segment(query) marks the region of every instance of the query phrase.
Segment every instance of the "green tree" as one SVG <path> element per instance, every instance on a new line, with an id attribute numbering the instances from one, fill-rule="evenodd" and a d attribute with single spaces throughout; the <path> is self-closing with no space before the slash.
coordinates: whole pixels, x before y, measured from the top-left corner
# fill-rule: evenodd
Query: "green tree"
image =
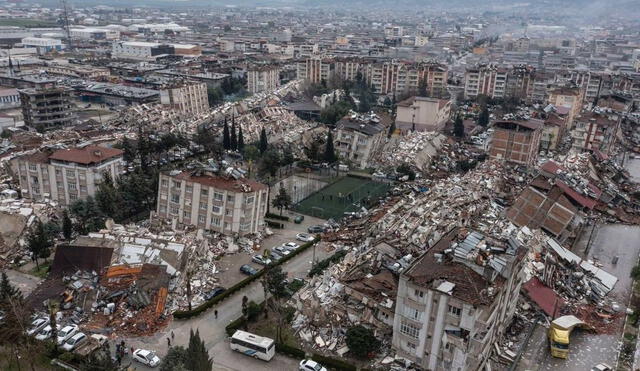
<path id="1" fill-rule="evenodd" d="M 370 358 L 378 352 L 381 344 L 380 340 L 376 338 L 373 331 L 360 325 L 351 327 L 347 330 L 346 339 L 346 343 L 351 353 L 360 358 Z"/>
<path id="2" fill-rule="evenodd" d="M 152 149 L 151 150 L 152 145 L 148 137 L 148 133 L 145 133 L 142 128 L 142 124 L 138 128 L 138 136 L 137 140 L 138 140 L 137 148 L 138 156 L 140 159 L 140 165 L 142 169 L 146 171 L 148 169 L 150 160 L 150 156 Z"/>
<path id="3" fill-rule="evenodd" d="M 219 141 L 210 129 L 202 128 L 197 131 L 194 141 L 197 144 L 203 147 L 205 152 L 212 155 L 217 158 L 222 157 L 222 148 Z"/>
<path id="4" fill-rule="evenodd" d="M 71 215 L 75 220 L 75 224 L 76 232 L 81 235 L 87 234 L 90 232 L 95 232 L 104 227 L 105 218 L 93 198 L 90 196 L 85 200 L 78 200 L 71 204 L 69 208 Z"/>
<path id="5" fill-rule="evenodd" d="M 163 358 L 159 368 L 160 371 L 187 371 L 186 365 L 188 361 L 189 356 L 187 350 L 182 346 L 172 346 L 169 350 L 166 356 Z"/>
<path id="6" fill-rule="evenodd" d="M 235 123 L 235 119 L 233 119 L 232 124 L 230 136 L 230 149 L 233 150 L 237 150 L 238 148 L 237 135 Z"/>
<path id="7" fill-rule="evenodd" d="M 242 129 L 242 125 L 239 125 L 238 128 L 238 137 L 237 150 L 241 153 L 243 153 L 245 145 L 244 140 Z"/>
<path id="8" fill-rule="evenodd" d="M 68 212 L 65 208 L 62 212 L 62 236 L 63 234 L 65 240 L 69 241 L 71 238 L 72 233 L 73 235 L 73 223 L 71 222 L 71 218 L 69 218 L 69 210 Z"/>
<path id="9" fill-rule="evenodd" d="M 3 271 L 0 278 L 0 306 L 2 306 L 8 302 L 11 299 L 22 301 L 23 297 L 21 291 L 17 288 L 12 285 L 9 280 L 7 274 Z"/>
<path id="10" fill-rule="evenodd" d="M 489 124 L 489 120 L 490 118 L 488 109 L 486 105 L 484 105 L 478 117 L 478 119 L 477 124 L 481 126 L 485 127 Z"/>
<path id="11" fill-rule="evenodd" d="M 212 371 L 212 361 L 207 351 L 203 340 L 200 338 L 198 329 L 195 333 L 191 330 L 190 334 L 189 345 L 187 349 L 187 356 L 186 368 L 191 371 Z"/>
<path id="12" fill-rule="evenodd" d="M 121 145 L 124 152 L 123 155 L 123 160 L 129 164 L 131 163 L 135 160 L 136 154 L 136 148 L 126 136 L 123 139 L 123 140 Z"/>
<path id="13" fill-rule="evenodd" d="M 267 151 L 268 147 L 268 142 L 266 132 L 264 127 L 263 126 L 260 133 L 260 137 L 258 147 L 261 153 L 265 153 Z"/>
<path id="14" fill-rule="evenodd" d="M 276 316 L 276 341 L 280 343 L 284 342 L 282 331 L 286 324 L 286 313 L 287 311 L 284 303 L 289 296 L 285 280 L 287 278 L 287 274 L 283 272 L 281 266 L 275 266 L 273 267 L 269 267 L 262 280 L 262 284 L 265 291 L 265 297 L 268 297 L 267 293 L 272 295 L 266 301 L 268 307 Z"/>
<path id="15" fill-rule="evenodd" d="M 43 224 L 38 220 L 35 224 L 34 230 L 28 235 L 27 242 L 28 248 L 32 255 L 32 259 L 36 262 L 37 268 L 39 271 L 39 258 L 44 258 L 48 257 L 50 253 L 49 249 L 53 246 L 53 242 L 50 235 L 48 235 L 45 229 Z"/>
<path id="16" fill-rule="evenodd" d="M 223 127 L 223 147 L 226 151 L 227 150 L 231 149 L 231 140 L 230 136 L 229 129 L 226 118 L 225 119 Z"/>
<path id="17" fill-rule="evenodd" d="M 119 368 L 111 357 L 110 352 L 103 348 L 97 350 L 92 352 L 91 354 L 84 358 L 80 365 L 80 371 L 118 371 Z"/>
<path id="18" fill-rule="evenodd" d="M 323 158 L 325 162 L 332 163 L 333 163 L 338 160 L 335 152 L 332 132 L 329 130 L 327 134 L 327 138 L 326 141 L 324 154 Z"/>
<path id="19" fill-rule="evenodd" d="M 95 196 L 95 200 L 98 207 L 103 214 L 118 220 L 122 209 L 122 204 L 119 192 L 116 188 L 110 173 L 108 171 L 103 173 L 102 181 L 99 184 Z"/>
<path id="20" fill-rule="evenodd" d="M 269 149 L 263 153 L 260 163 L 260 170 L 262 175 L 268 174 L 272 177 L 276 175 L 278 169 L 281 163 L 281 157 L 279 152 L 275 149 Z"/>
<path id="21" fill-rule="evenodd" d="M 464 126 L 463 122 L 462 117 L 458 114 L 455 119 L 453 129 L 453 133 L 456 137 L 460 138 L 464 137 Z"/>
<path id="22" fill-rule="evenodd" d="M 278 193 L 274 199 L 272 203 L 272 205 L 280 210 L 280 215 L 282 215 L 284 207 L 285 208 L 289 208 L 292 202 L 291 197 L 288 193 L 285 188 L 281 186 L 279 189 Z"/>

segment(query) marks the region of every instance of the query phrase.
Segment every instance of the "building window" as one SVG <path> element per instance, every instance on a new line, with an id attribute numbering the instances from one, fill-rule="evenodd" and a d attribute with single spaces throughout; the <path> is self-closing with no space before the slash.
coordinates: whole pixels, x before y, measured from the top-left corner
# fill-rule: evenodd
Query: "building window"
<path id="1" fill-rule="evenodd" d="M 190 216 L 188 211 L 183 211 L 183 217 L 185 218 L 189 218 L 189 216 Z"/>
<path id="2" fill-rule="evenodd" d="M 224 228 L 225 230 L 230 228 L 230 226 L 228 222 L 225 222 L 224 224 Z"/>
<path id="3" fill-rule="evenodd" d="M 415 351 L 417 346 L 416 345 L 416 344 L 409 342 L 407 342 L 407 347 L 410 349 Z"/>
<path id="4" fill-rule="evenodd" d="M 422 319 L 423 312 L 413 308 L 409 307 L 405 307 L 405 316 L 412 319 L 417 321 L 421 321 Z"/>
<path id="5" fill-rule="evenodd" d="M 229 209 L 226 209 L 225 211 L 225 215 L 227 216 L 231 216 L 233 214 L 233 210 Z"/>
<path id="6" fill-rule="evenodd" d="M 249 222 L 245 223 L 244 223 L 240 225 L 240 230 L 244 231 L 249 230 L 251 223 Z"/>
<path id="7" fill-rule="evenodd" d="M 417 327 L 407 322 L 403 321 L 401 321 L 400 330 L 401 333 L 410 337 L 417 339 L 419 334 L 420 329 Z"/>
<path id="8" fill-rule="evenodd" d="M 34 164 L 29 164 L 29 170 L 34 171 L 38 170 L 37 169 L 37 166 Z"/>
<path id="9" fill-rule="evenodd" d="M 198 220 L 199 223 L 205 223 L 206 219 L 204 215 L 199 215 Z"/>
<path id="10" fill-rule="evenodd" d="M 166 213 L 167 209 L 167 207 L 165 206 L 160 206 L 160 213 L 164 213 L 162 214 Z"/>
<path id="11" fill-rule="evenodd" d="M 179 208 L 174 206 L 170 208 L 170 214 L 175 215 L 177 215 L 179 211 Z"/>
<path id="12" fill-rule="evenodd" d="M 181 182 L 177 181 L 173 181 L 173 187 L 180 188 L 181 186 Z"/>
<path id="13" fill-rule="evenodd" d="M 74 191 L 77 190 L 77 187 L 75 183 L 68 183 L 68 187 L 70 191 Z"/>
<path id="14" fill-rule="evenodd" d="M 188 185 L 185 187 L 185 191 L 191 193 L 193 190 L 193 186 Z"/>
<path id="15" fill-rule="evenodd" d="M 80 188 L 80 192 L 82 193 L 86 193 L 87 191 L 87 187 L 83 185 L 81 185 Z"/>
<path id="16" fill-rule="evenodd" d="M 171 202 L 178 203 L 180 198 L 180 195 L 178 194 L 172 194 L 171 197 Z"/>
<path id="17" fill-rule="evenodd" d="M 423 298 L 424 296 L 424 292 L 416 289 L 415 292 L 415 296 L 418 297 Z"/>
<path id="18" fill-rule="evenodd" d="M 203 210 L 206 210 L 207 208 L 207 202 L 200 202 L 199 204 L 199 208 Z"/>
<path id="19" fill-rule="evenodd" d="M 235 198 L 233 195 L 228 195 L 227 198 L 227 202 L 234 202 Z"/>
<path id="20" fill-rule="evenodd" d="M 254 198 L 256 197 L 252 196 L 247 196 L 246 199 L 246 204 L 252 204 L 254 202 Z"/>
<path id="21" fill-rule="evenodd" d="M 219 227 L 221 222 L 221 219 L 217 217 L 213 217 L 211 223 L 212 227 L 213 226 Z"/>
<path id="22" fill-rule="evenodd" d="M 208 190 L 206 189 L 201 189 L 201 196 L 208 196 Z"/>
<path id="23" fill-rule="evenodd" d="M 216 214 L 220 214 L 221 212 L 221 207 L 219 206 L 213 205 L 212 208 L 212 212 Z"/>
<path id="24" fill-rule="evenodd" d="M 218 201 L 222 201 L 223 199 L 223 194 L 221 193 L 215 192 L 214 195 L 214 200 Z"/>
<path id="25" fill-rule="evenodd" d="M 460 316 L 461 314 L 461 308 L 456 307 L 454 306 L 448 305 L 448 312 L 451 314 L 455 316 Z"/>
<path id="26" fill-rule="evenodd" d="M 168 181 L 166 179 L 162 179 L 161 182 L 161 186 L 163 187 L 167 187 L 168 185 Z"/>
<path id="27" fill-rule="evenodd" d="M 73 193 L 70 193 L 69 195 L 69 199 L 73 201 L 77 200 L 78 199 L 77 194 Z"/>
<path id="28" fill-rule="evenodd" d="M 74 177 L 75 175 L 75 171 L 71 170 L 66 170 L 66 176 L 69 177 Z"/>

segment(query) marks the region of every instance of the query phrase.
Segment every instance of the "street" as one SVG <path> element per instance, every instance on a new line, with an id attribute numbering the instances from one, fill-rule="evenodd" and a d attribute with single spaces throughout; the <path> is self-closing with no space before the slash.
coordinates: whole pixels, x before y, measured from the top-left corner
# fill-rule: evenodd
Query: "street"
<path id="1" fill-rule="evenodd" d="M 264 300 L 263 288 L 259 282 L 254 282 L 243 290 L 198 317 L 186 320 L 173 320 L 168 327 L 153 336 L 125 339 L 127 347 L 141 348 L 156 351 L 160 358 L 165 356 L 168 350 L 167 341 L 173 331 L 175 338 L 171 343 L 177 345 L 188 346 L 190 330 L 198 330 L 213 360 L 215 370 L 296 370 L 298 361 L 279 355 L 267 363 L 263 361 L 251 358 L 231 350 L 226 340 L 225 326 L 241 315 L 241 305 L 242 297 L 246 295 L 249 299 L 259 303 Z M 310 248 L 283 265 L 283 270 L 287 272 L 290 277 L 305 277 L 311 266 L 314 250 Z M 305 216 L 305 223 L 301 225 L 287 223 L 286 229 L 273 236 L 264 240 L 264 247 L 269 248 L 294 239 L 287 237 L 306 230 L 306 226 L 321 220 Z M 319 245 L 315 248 L 316 260 L 323 259 L 331 254 Z M 244 260 L 249 255 L 242 253 L 230 257 Z M 134 362 L 135 367 L 140 370 L 151 369 Z M 122 364 L 128 364 L 130 358 L 126 357 Z M 214 309 L 218 310 L 218 319 L 214 315 Z M 123 339 L 118 338 L 117 342 Z"/>

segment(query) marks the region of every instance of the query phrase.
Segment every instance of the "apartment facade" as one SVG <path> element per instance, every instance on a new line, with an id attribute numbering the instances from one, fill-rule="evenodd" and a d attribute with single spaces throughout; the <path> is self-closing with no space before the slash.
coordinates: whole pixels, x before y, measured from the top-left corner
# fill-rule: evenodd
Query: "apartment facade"
<path id="1" fill-rule="evenodd" d="M 435 371 L 466 370 L 480 370 L 485 367 L 496 343 L 510 322 L 516 309 L 520 288 L 522 284 L 525 250 L 515 239 L 503 240 L 488 237 L 475 231 L 460 233 L 457 228 L 447 234 L 402 273 L 399 280 L 393 329 L 392 345 L 398 355 L 414 362 L 424 369 Z M 483 261 L 485 265 L 479 265 L 477 261 Z"/>
<path id="2" fill-rule="evenodd" d="M 247 83 L 248 91 L 253 94 L 260 92 L 269 92 L 275 90 L 280 84 L 280 68 L 273 66 L 262 66 L 260 67 L 255 67 L 248 70 L 247 75 Z"/>
<path id="3" fill-rule="evenodd" d="M 199 169 L 194 171 L 174 171 L 161 173 L 159 177 L 159 192 L 156 211 L 158 216 L 184 224 L 229 235 L 234 234 L 241 235 L 256 233 L 262 229 L 268 200 L 268 186 L 248 179 L 219 175 L 209 171 Z"/>
<path id="4" fill-rule="evenodd" d="M 303 61 L 297 63 L 297 79 L 305 80 L 315 84 L 319 83 L 323 80 L 328 81 L 332 74 L 334 69 L 334 65 L 332 60 L 323 58 L 315 57 L 317 58 L 309 58 Z"/>
<path id="5" fill-rule="evenodd" d="M 526 166 L 528 167 L 534 165 L 537 159 L 540 143 L 542 131 L 544 124 L 542 120 L 532 119 L 526 121 L 499 121 L 494 123 L 493 127 L 494 131 L 491 139 L 489 153 L 491 158 Z"/>
<path id="6" fill-rule="evenodd" d="M 560 87 L 549 90 L 548 104 L 551 104 L 557 107 L 565 107 L 569 109 L 567 122 L 570 128 L 573 126 L 574 120 L 582 108 L 583 97 L 581 88 L 577 86 L 571 87 Z"/>
<path id="7" fill-rule="evenodd" d="M 610 114 L 603 112 L 600 113 L 592 111 L 587 111 L 580 114 L 575 121 L 575 126 L 571 132 L 573 141 L 572 146 L 578 151 L 598 150 L 606 154 L 610 153 L 617 139 L 621 123 L 621 116 L 614 114 Z"/>
<path id="8" fill-rule="evenodd" d="M 342 159 L 351 161 L 354 166 L 363 169 L 368 167 L 370 161 L 376 153 L 378 153 L 384 143 L 384 139 L 386 136 L 386 127 L 375 114 L 369 114 L 359 115 L 354 114 L 346 116 L 335 125 L 337 129 L 334 140 L 334 147 Z"/>
<path id="9" fill-rule="evenodd" d="M 447 99 L 440 99 L 414 96 L 402 101 L 397 104 L 396 127 L 404 132 L 411 130 L 422 131 L 441 131 L 444 127 L 449 119 L 451 110 L 451 101 Z"/>
<path id="10" fill-rule="evenodd" d="M 124 169 L 123 150 L 98 146 L 87 146 L 82 148 L 62 149 L 50 152 L 38 152 L 13 159 L 12 165 L 18 177 L 23 197 L 35 200 L 40 200 L 47 198 L 57 201 L 62 205 L 68 205 L 79 199 L 85 199 L 89 196 L 95 196 L 97 188 L 105 173 L 109 173 L 113 180 L 121 175 Z"/>
<path id="11" fill-rule="evenodd" d="M 202 114 L 208 112 L 210 108 L 209 105 L 207 91 L 207 84 L 203 82 L 185 81 L 175 85 L 164 88 L 160 90 L 160 100 L 161 104 L 172 107 L 172 109 L 187 115 L 193 115 Z"/>
<path id="12" fill-rule="evenodd" d="M 23 89 L 19 90 L 20 99 L 22 106 L 22 111 L 25 124 L 29 127 L 47 129 L 70 125 L 76 117 L 72 109 L 71 96 L 71 90 L 64 87 L 54 87 L 52 88 L 38 88 Z"/>

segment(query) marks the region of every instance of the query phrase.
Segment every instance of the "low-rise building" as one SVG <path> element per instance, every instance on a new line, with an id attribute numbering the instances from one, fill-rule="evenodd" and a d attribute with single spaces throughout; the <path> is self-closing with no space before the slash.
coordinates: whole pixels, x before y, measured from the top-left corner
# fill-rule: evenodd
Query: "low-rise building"
<path id="1" fill-rule="evenodd" d="M 589 111 L 583 112 L 575 119 L 575 126 L 571 133 L 573 141 L 572 147 L 578 151 L 600 150 L 603 153 L 609 154 L 615 144 L 620 127 L 621 121 L 621 116 L 604 112 Z"/>
<path id="2" fill-rule="evenodd" d="M 274 66 L 261 66 L 259 67 L 254 67 L 249 69 L 247 73 L 247 79 L 248 91 L 254 94 L 260 92 L 269 92 L 275 90 L 280 85 L 279 68 Z"/>
<path id="3" fill-rule="evenodd" d="M 493 126 L 494 131 L 491 140 L 489 154 L 491 158 L 526 166 L 528 167 L 534 165 L 537 159 L 543 125 L 543 120 L 531 119 L 526 121 L 498 121 Z"/>
<path id="4" fill-rule="evenodd" d="M 480 370 L 485 367 L 497 342 L 510 322 L 516 309 L 520 288 L 524 276 L 523 272 L 526 249 L 514 238 L 504 240 L 484 235 L 476 231 L 459 231 L 455 229 L 443 237 L 425 253 L 418 257 L 410 267 L 400 275 L 394 320 L 392 345 L 398 356 L 404 357 L 429 370 Z"/>
<path id="5" fill-rule="evenodd" d="M 336 123 L 336 134 L 334 140 L 335 148 L 342 159 L 349 161 L 356 167 L 364 169 L 369 166 L 370 161 L 374 155 L 378 153 L 382 146 L 387 133 L 387 126 L 382 121 L 380 116 L 373 114 L 357 114 L 352 112 Z"/>
<path id="6" fill-rule="evenodd" d="M 62 51 L 62 41 L 57 39 L 49 38 L 45 38 L 30 37 L 22 39 L 22 43 L 24 47 L 29 48 L 36 48 L 38 51 L 38 53 L 48 53 L 54 51 Z"/>
<path id="7" fill-rule="evenodd" d="M 180 223 L 225 234 L 233 234 L 242 235 L 259 232 L 263 228 L 268 196 L 268 186 L 239 176 L 222 175 L 207 169 L 197 169 L 193 171 L 174 171 L 161 173 L 159 177 L 159 188 L 156 212 L 160 217 L 175 220 Z"/>
<path id="8" fill-rule="evenodd" d="M 444 127 L 449 119 L 451 110 L 451 101 L 447 99 L 442 99 L 414 96 L 398 103 L 397 105 L 396 128 L 404 132 L 409 130 L 416 131 L 441 131 Z"/>
<path id="9" fill-rule="evenodd" d="M 58 202 L 63 205 L 68 205 L 79 199 L 85 199 L 89 196 L 95 196 L 97 188 L 105 173 L 109 173 L 113 180 L 122 174 L 124 168 L 123 151 L 118 149 L 92 145 L 84 147 L 51 151 L 41 151 L 15 158 L 12 165 L 16 171 L 23 197 L 35 200 L 48 198 Z"/>

